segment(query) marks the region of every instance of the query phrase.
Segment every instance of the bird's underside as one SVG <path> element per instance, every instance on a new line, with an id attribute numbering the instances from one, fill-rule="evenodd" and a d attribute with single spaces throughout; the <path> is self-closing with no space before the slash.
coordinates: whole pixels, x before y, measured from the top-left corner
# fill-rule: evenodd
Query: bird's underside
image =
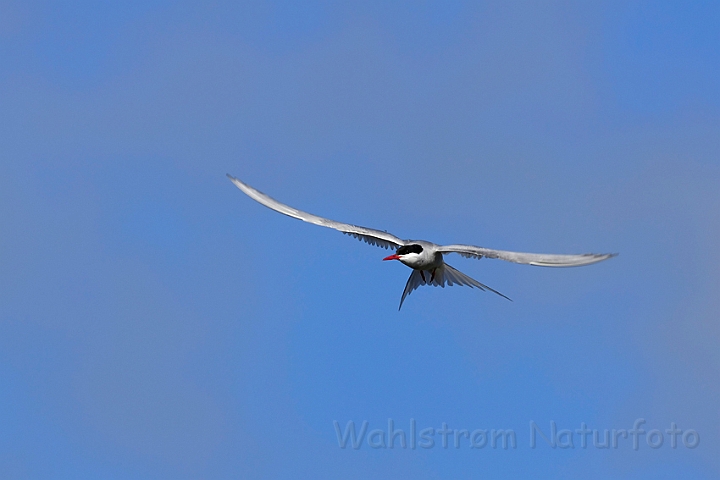
<path id="1" fill-rule="evenodd" d="M 253 199 L 271 209 L 283 214 L 309 223 L 334 229 L 376 246 L 397 249 L 396 254 L 385 258 L 385 260 L 397 259 L 413 269 L 402 295 L 400 309 L 407 295 L 422 285 L 443 286 L 462 285 L 490 291 L 510 300 L 507 296 L 475 280 L 443 262 L 443 254 L 455 253 L 468 258 L 495 258 L 521 264 L 552 267 L 565 267 L 589 265 L 612 257 L 617 254 L 589 254 L 567 255 L 526 253 L 496 250 L 470 245 L 455 244 L 444 246 L 425 241 L 401 239 L 387 232 L 334 221 L 299 210 L 279 202 L 228 174 L 228 178 L 242 191 Z"/>

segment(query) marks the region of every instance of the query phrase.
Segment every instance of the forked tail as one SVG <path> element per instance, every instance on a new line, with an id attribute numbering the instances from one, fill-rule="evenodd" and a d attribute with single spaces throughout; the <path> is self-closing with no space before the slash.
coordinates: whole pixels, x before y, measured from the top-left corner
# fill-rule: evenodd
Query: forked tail
<path id="1" fill-rule="evenodd" d="M 474 287 L 478 288 L 484 291 L 487 290 L 497 294 L 511 301 L 510 298 L 486 285 L 483 284 L 459 271 L 447 264 L 444 264 L 435 270 L 434 275 L 431 271 L 413 270 L 406 284 L 400 303 L 399 310 L 400 310 L 405 299 L 410 293 L 422 285 L 426 285 L 439 286 L 444 288 L 446 284 L 450 286 L 456 285 Z"/>

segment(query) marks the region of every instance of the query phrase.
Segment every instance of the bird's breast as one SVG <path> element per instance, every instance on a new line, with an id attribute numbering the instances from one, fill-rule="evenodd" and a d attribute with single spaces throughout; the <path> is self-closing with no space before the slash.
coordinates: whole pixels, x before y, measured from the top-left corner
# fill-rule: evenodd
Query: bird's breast
<path id="1" fill-rule="evenodd" d="M 441 253 L 437 252 L 433 252 L 423 251 L 421 254 L 406 258 L 401 259 L 401 262 L 410 267 L 415 269 L 430 270 L 438 267 L 443 264 L 443 258 Z"/>

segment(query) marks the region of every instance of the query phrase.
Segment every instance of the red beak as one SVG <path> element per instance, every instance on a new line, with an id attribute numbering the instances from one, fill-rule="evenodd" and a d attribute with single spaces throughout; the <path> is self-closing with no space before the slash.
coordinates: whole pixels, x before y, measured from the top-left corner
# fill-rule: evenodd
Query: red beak
<path id="1" fill-rule="evenodd" d="M 383 258 L 383 261 L 392 260 L 399 260 L 400 258 L 400 256 L 396 254 Z"/>

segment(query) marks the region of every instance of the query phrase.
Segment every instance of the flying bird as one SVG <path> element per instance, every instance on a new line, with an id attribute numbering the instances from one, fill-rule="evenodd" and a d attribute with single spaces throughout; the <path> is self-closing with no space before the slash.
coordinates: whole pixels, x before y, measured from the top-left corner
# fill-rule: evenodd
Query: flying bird
<path id="1" fill-rule="evenodd" d="M 439 245 L 424 240 L 404 240 L 384 231 L 338 222 L 311 214 L 286 205 L 255 189 L 227 173 L 228 178 L 242 191 L 254 200 L 271 209 L 288 216 L 313 224 L 334 229 L 375 246 L 396 249 L 395 254 L 383 258 L 383 260 L 398 260 L 412 269 L 401 298 L 399 311 L 407 295 L 422 285 L 429 285 L 442 287 L 456 285 L 474 287 L 484 291 L 488 290 L 509 300 L 510 298 L 486 285 L 479 282 L 445 263 L 443 254 L 455 253 L 468 258 L 495 258 L 521 264 L 550 267 L 567 267 L 588 265 L 608 259 L 618 254 L 584 254 L 570 255 L 526 253 L 496 250 L 465 244 Z"/>

